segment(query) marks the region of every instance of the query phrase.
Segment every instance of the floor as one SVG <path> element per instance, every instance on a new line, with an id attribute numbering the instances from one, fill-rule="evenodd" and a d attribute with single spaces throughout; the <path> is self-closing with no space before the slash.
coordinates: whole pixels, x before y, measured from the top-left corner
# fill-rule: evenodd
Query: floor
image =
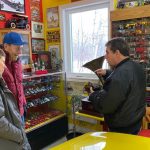
<path id="1" fill-rule="evenodd" d="M 60 144 L 66 141 L 67 141 L 66 137 L 64 137 L 51 144 L 42 149 L 43 150 L 51 150 L 49 149 Z"/>

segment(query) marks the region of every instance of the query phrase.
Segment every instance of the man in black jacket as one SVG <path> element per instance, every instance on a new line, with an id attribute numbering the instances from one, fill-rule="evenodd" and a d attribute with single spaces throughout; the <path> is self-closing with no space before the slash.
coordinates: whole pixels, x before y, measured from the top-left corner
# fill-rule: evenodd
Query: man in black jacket
<path id="1" fill-rule="evenodd" d="M 106 59 L 113 70 L 106 70 L 100 69 L 96 70 L 96 73 L 104 78 L 105 82 L 102 90 L 93 92 L 89 97 L 89 99 L 93 104 L 95 109 L 104 115 L 105 121 L 108 126 L 110 132 L 116 132 L 132 134 L 138 134 L 142 123 L 142 119 L 145 114 L 145 95 L 146 83 L 145 74 L 143 69 L 141 65 L 129 59 L 129 48 L 126 42 L 121 38 L 114 38 L 106 43 Z"/>

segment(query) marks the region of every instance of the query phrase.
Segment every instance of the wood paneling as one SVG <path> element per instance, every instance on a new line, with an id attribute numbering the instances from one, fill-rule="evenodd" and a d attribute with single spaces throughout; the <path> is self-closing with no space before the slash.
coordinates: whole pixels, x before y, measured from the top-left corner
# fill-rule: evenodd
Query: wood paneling
<path id="1" fill-rule="evenodd" d="M 142 6 L 131 8 L 121 9 L 119 10 L 111 11 L 110 14 L 111 21 L 115 21 L 124 20 L 137 18 L 148 17 L 150 16 L 150 5 L 144 5 L 146 6 Z"/>

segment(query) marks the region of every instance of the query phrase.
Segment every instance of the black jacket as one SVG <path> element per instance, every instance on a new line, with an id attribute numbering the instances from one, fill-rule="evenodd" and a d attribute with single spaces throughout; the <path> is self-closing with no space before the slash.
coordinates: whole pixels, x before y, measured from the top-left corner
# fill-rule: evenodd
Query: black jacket
<path id="1" fill-rule="evenodd" d="M 93 104 L 95 109 L 104 115 L 105 120 L 109 128 L 112 128 L 127 127 L 141 120 L 142 120 L 143 117 L 145 113 L 145 96 L 146 82 L 144 70 L 143 70 L 141 65 L 134 62 L 128 58 L 119 63 L 113 71 L 105 80 L 104 87 L 103 85 L 103 90 L 97 91 L 96 91 L 90 95 L 89 99 Z"/>

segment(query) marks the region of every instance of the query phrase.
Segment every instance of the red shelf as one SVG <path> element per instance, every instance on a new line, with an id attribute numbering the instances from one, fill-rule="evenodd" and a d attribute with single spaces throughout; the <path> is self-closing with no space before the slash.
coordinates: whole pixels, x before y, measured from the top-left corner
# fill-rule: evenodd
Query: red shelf
<path id="1" fill-rule="evenodd" d="M 64 115 L 66 114 L 61 112 L 57 114 L 53 114 L 47 113 L 49 114 L 43 114 L 43 115 L 38 117 L 31 120 L 27 120 L 25 124 L 25 129 L 26 127 L 25 132 L 27 133 L 43 126 L 56 120 L 64 116 L 66 116 Z"/>

